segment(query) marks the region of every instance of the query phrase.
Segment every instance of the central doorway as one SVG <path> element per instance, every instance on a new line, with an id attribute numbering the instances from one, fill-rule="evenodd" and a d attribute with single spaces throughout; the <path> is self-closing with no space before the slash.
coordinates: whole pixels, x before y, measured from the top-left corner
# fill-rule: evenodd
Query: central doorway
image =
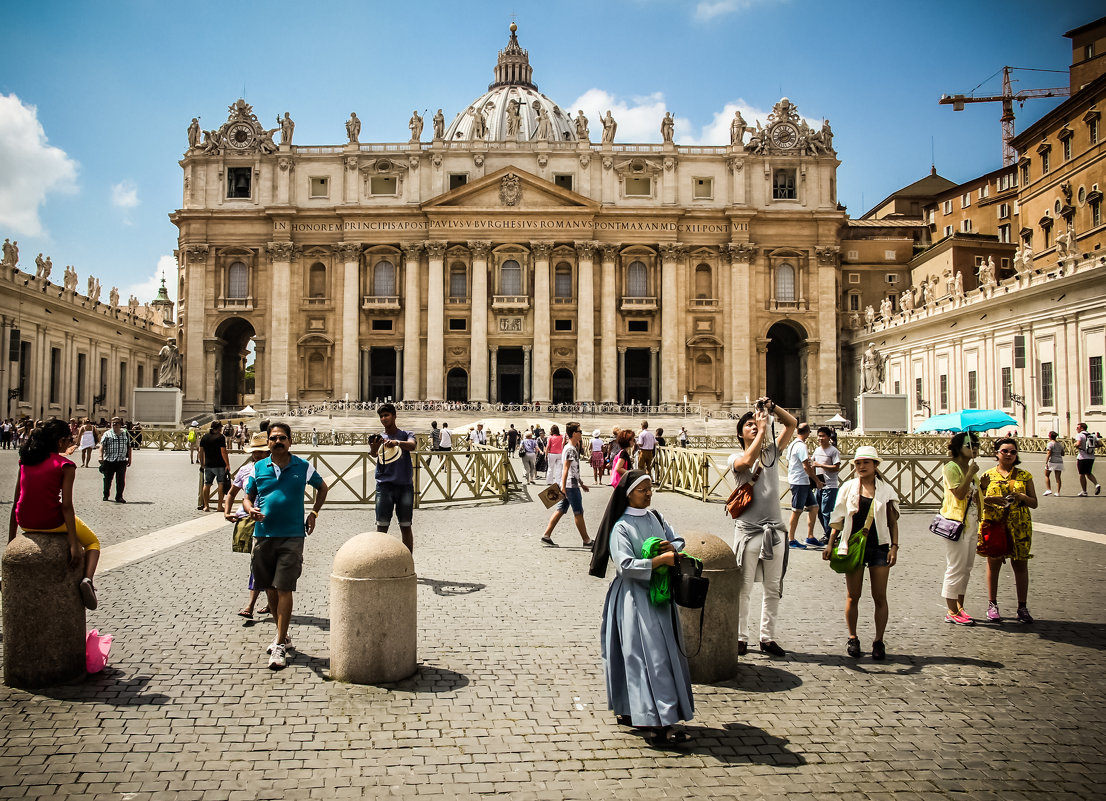
<path id="1" fill-rule="evenodd" d="M 566 368 L 560 368 L 555 371 L 552 376 L 552 403 L 557 404 L 567 404 L 574 402 L 574 380 L 572 372 Z"/>
<path id="2" fill-rule="evenodd" d="M 651 398 L 651 353 L 649 348 L 628 348 L 625 353 L 625 383 L 623 403 L 649 404 Z"/>
<path id="3" fill-rule="evenodd" d="M 804 407 L 802 366 L 800 353 L 805 333 L 801 333 L 790 324 L 781 322 L 773 325 L 767 332 L 769 340 L 766 356 L 766 388 L 768 395 L 779 405 L 791 410 L 798 410 Z"/>
<path id="4" fill-rule="evenodd" d="M 450 369 L 447 375 L 446 386 L 446 401 L 464 402 L 468 402 L 468 374 L 463 368 L 457 367 Z"/>
<path id="5" fill-rule="evenodd" d="M 522 348 L 499 347 L 496 352 L 497 398 L 500 403 L 515 403 L 524 403 L 523 392 L 524 353 Z"/>
<path id="6" fill-rule="evenodd" d="M 397 397 L 397 355 L 394 347 L 374 347 L 370 349 L 369 362 L 369 393 L 368 398 L 374 401 Z"/>
<path id="7" fill-rule="evenodd" d="M 253 326 L 244 318 L 236 317 L 224 322 L 217 330 L 216 336 L 219 340 L 219 346 L 216 351 L 216 384 L 215 399 L 217 406 L 223 409 L 236 411 L 244 406 L 244 396 L 246 392 L 246 360 L 250 341 L 256 335 Z"/>

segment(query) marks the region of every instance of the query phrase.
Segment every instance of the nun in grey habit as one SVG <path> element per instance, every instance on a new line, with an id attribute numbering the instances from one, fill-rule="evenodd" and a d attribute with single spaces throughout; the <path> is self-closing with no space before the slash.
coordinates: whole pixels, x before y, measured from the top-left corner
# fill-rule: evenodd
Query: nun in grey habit
<path id="1" fill-rule="evenodd" d="M 602 622 L 601 637 L 609 708 L 614 711 L 620 724 L 649 730 L 651 743 L 658 745 L 687 742 L 689 735 L 684 731 L 673 731 L 673 724 L 693 718 L 694 705 L 687 661 L 679 650 L 680 631 L 672 613 L 670 600 L 655 605 L 650 598 L 650 583 L 656 567 L 672 564 L 674 553 L 684 548 L 684 542 L 660 516 L 649 509 L 653 487 L 647 472 L 628 471 L 614 491 L 597 535 L 590 573 L 603 578 L 608 558 L 614 563 L 616 574 L 607 594 Z M 642 545 L 651 537 L 663 539 L 658 556 L 642 559 Z"/>

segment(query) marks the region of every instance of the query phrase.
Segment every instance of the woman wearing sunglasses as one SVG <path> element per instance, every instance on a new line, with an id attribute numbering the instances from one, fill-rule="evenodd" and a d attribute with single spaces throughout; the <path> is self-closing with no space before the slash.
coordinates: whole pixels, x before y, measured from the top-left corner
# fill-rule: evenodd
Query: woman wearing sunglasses
<path id="1" fill-rule="evenodd" d="M 1037 508 L 1038 502 L 1031 473 L 1017 467 L 1019 463 L 1017 441 L 1012 438 L 1001 438 L 994 443 L 997 465 L 984 473 L 980 479 L 980 490 L 983 497 L 982 522 L 1004 521 L 1009 534 L 1007 551 L 1003 556 L 988 556 L 987 573 L 989 600 L 987 619 L 1000 624 L 1002 619 L 997 602 L 999 574 L 1004 563 L 1009 557 L 1014 575 L 1018 602 L 1017 617 L 1023 623 L 1032 623 L 1033 619 L 1026 607 L 1029 581 L 1028 561 L 1031 557 L 1032 523 L 1030 509 Z M 981 524 L 979 547 L 983 546 Z"/>

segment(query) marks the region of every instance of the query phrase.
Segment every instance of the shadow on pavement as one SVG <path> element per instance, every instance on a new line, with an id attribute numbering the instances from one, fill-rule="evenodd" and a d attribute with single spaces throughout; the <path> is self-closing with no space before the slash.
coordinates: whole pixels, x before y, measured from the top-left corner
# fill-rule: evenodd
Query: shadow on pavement
<path id="1" fill-rule="evenodd" d="M 1038 617 L 1033 623 L 1027 625 L 1016 622 L 1008 622 L 1000 624 L 988 624 L 987 627 L 1005 633 L 1020 635 L 1036 635 L 1044 640 L 1100 650 L 1106 650 L 1106 624 L 1077 621 L 1043 620 Z"/>
<path id="2" fill-rule="evenodd" d="M 414 675 L 399 682 L 383 683 L 375 685 L 388 690 L 422 693 L 449 693 L 467 686 L 469 682 L 468 677 L 463 674 L 447 669 L 420 663 Z"/>
<path id="3" fill-rule="evenodd" d="M 117 706 L 154 706 L 170 703 L 170 697 L 160 693 L 147 693 L 143 692 L 150 681 L 150 676 L 137 675 L 128 678 L 122 670 L 108 666 L 98 673 L 90 675 L 82 682 L 37 690 L 31 692 L 57 700 L 75 702 L 101 703 Z"/>
<path id="4" fill-rule="evenodd" d="M 873 661 L 868 651 L 858 659 L 842 654 L 810 654 L 790 652 L 787 659 L 800 663 L 842 667 L 861 673 L 880 674 L 894 673 L 900 675 L 909 675 L 921 673 L 925 667 L 946 665 L 969 666 L 990 669 L 1001 669 L 1005 667 L 1004 663 L 994 661 L 947 655 L 916 655 L 889 653 L 884 661 Z"/>
<path id="5" fill-rule="evenodd" d="M 423 577 L 419 577 L 416 582 L 421 585 L 429 586 L 437 596 L 447 596 L 468 595 L 479 591 L 485 589 L 486 585 L 481 583 L 472 583 L 459 581 L 437 580 Z"/>
<path id="6" fill-rule="evenodd" d="M 799 676 L 782 668 L 764 664 L 754 664 L 747 662 L 741 662 L 738 668 L 739 672 L 736 677 L 724 682 L 711 683 L 711 686 L 723 687 L 746 692 L 782 692 L 794 689 L 802 685 L 803 681 Z"/>
<path id="7" fill-rule="evenodd" d="M 805 765 L 808 761 L 800 754 L 787 750 L 788 740 L 772 735 L 760 728 L 740 723 L 728 723 L 719 728 L 686 725 L 682 727 L 692 738 L 689 742 L 677 745 L 645 745 L 660 752 L 709 755 L 722 762 L 730 764 L 757 764 L 787 766 Z"/>
<path id="8" fill-rule="evenodd" d="M 290 618 L 290 625 L 296 625 L 311 626 L 324 631 L 329 631 L 330 627 L 330 620 L 327 618 L 323 618 L 315 616 L 299 615 L 293 614 Z M 275 624 L 275 617 L 271 620 Z"/>

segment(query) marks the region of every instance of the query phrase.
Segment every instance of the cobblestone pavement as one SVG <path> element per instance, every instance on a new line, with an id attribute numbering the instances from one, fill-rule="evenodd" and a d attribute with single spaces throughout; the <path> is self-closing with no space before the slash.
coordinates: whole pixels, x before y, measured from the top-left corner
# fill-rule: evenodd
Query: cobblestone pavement
<path id="1" fill-rule="evenodd" d="M 777 637 L 790 654 L 781 660 L 750 652 L 732 682 L 696 686 L 695 742 L 667 752 L 648 748 L 634 732 L 617 727 L 607 710 L 597 629 L 607 583 L 585 575 L 589 556 L 565 521 L 553 535 L 562 547 L 545 549 L 537 542 L 548 512 L 521 493 L 508 504 L 416 512 L 416 569 L 419 576 L 419 672 L 409 680 L 375 688 L 328 681 L 328 574 L 334 552 L 349 536 L 372 526 L 367 511 L 326 511 L 310 541 L 291 631 L 297 651 L 285 672 L 267 671 L 264 650 L 274 628 L 266 617 L 250 627 L 234 614 L 245 600 L 248 557 L 229 552 L 229 528 L 100 576 L 101 608 L 88 615 L 88 626 L 116 635 L 110 668 L 80 684 L 31 693 L 0 687 L 0 797 L 253 799 L 257 798 L 509 795 L 514 798 L 689 797 L 884 799 L 1085 799 L 1106 797 L 1106 712 L 1101 665 L 1106 643 L 1106 546 L 1041 532 L 1035 536 L 1030 606 L 1038 622 L 959 628 L 942 623 L 942 553 L 922 514 L 904 517 L 901 564 L 891 572 L 887 662 L 844 655 L 843 582 L 812 552 L 792 552 Z M 194 474 L 179 454 L 142 454 L 126 496 L 151 504 L 102 504 L 82 474 L 77 509 L 112 544 L 195 516 L 190 495 Z M 1106 534 L 1106 497 L 1042 501 L 1038 521 Z M 661 493 L 655 505 L 681 529 L 730 535 L 720 507 Z M 584 497 L 588 523 L 594 531 L 610 490 L 600 488 Z M 980 616 L 986 606 L 981 565 L 969 588 L 968 609 Z M 1007 570 L 1000 585 L 1000 605 L 1013 612 L 1013 580 Z M 871 604 L 861 609 L 861 640 L 870 650 Z M 12 460 L 0 453 L 0 481 L 10 480 Z"/>

